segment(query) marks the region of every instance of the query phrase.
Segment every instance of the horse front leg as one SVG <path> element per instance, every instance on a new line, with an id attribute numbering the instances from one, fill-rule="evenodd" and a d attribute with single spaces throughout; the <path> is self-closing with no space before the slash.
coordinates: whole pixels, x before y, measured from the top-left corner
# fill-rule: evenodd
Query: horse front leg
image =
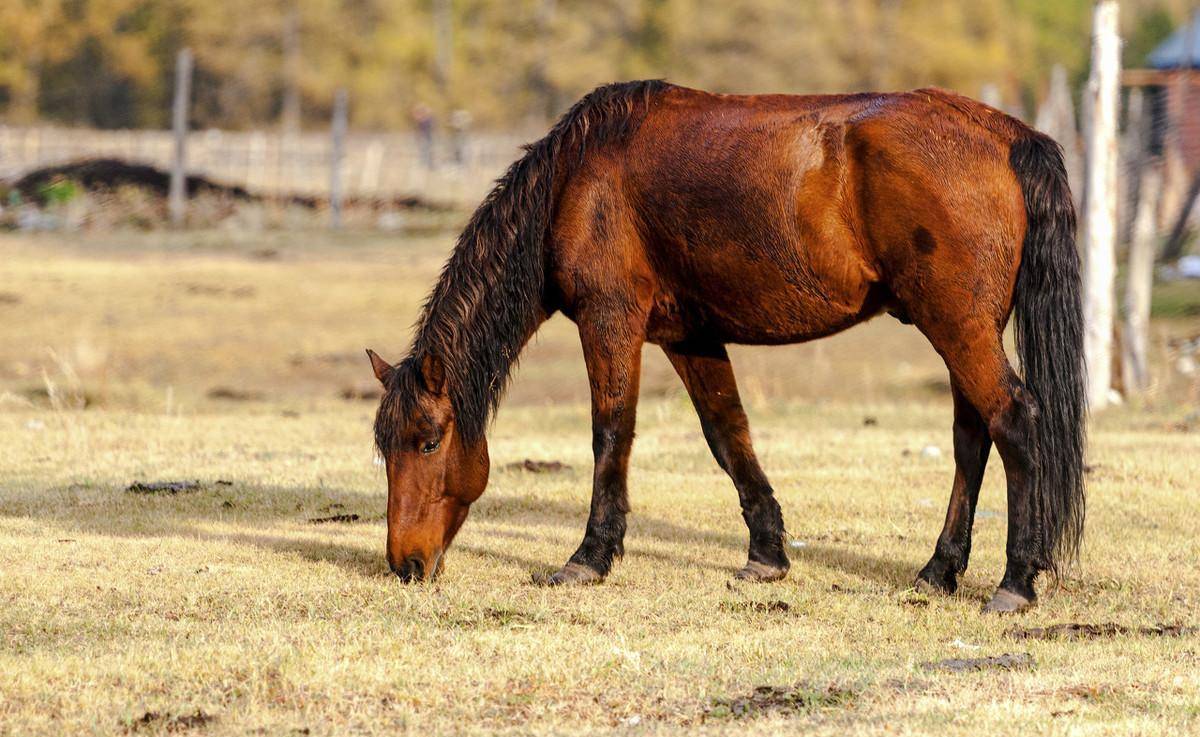
<path id="1" fill-rule="evenodd" d="M 634 434 L 640 374 L 641 350 L 644 339 L 644 328 L 629 317 L 614 318 L 608 315 L 584 314 L 577 318 L 590 385 L 592 410 L 594 469 L 592 501 L 584 539 L 567 564 L 550 576 L 536 578 L 538 583 L 549 585 L 599 583 L 608 573 L 614 560 L 623 554 L 623 543 L 629 506 L 627 494 L 627 469 Z"/>
<path id="2" fill-rule="evenodd" d="M 732 480 L 738 493 L 743 516 L 749 530 L 748 563 L 734 575 L 740 580 L 771 581 L 783 579 L 790 566 L 784 547 L 785 530 L 780 507 L 774 497 L 773 490 L 754 453 L 747 419 L 742 405 L 729 357 L 723 345 L 678 344 L 664 350 L 685 385 L 700 419 L 703 433 L 715 459 Z"/>

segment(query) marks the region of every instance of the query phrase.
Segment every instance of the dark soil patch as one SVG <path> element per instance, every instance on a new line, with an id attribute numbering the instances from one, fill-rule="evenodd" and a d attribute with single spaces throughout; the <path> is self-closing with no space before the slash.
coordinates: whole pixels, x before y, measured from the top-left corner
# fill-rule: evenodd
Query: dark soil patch
<path id="1" fill-rule="evenodd" d="M 351 513 L 353 514 L 339 514 L 323 517 L 311 518 L 307 521 L 311 524 L 346 523 L 356 522 L 360 519 L 360 515 Z"/>
<path id="2" fill-rule="evenodd" d="M 381 398 L 383 393 L 382 388 L 377 385 L 369 386 L 357 386 L 347 387 L 341 390 L 339 397 L 345 400 L 358 401 L 377 400 Z"/>
<path id="3" fill-rule="evenodd" d="M 922 389 L 929 393 L 941 395 L 948 394 L 951 390 L 949 379 L 936 378 L 929 379 L 920 383 Z"/>
<path id="4" fill-rule="evenodd" d="M 1074 686 L 1065 688 L 1060 690 L 1059 694 L 1088 701 L 1101 701 L 1112 696 L 1120 693 L 1110 685 L 1081 684 Z"/>
<path id="5" fill-rule="evenodd" d="M 521 627 L 534 625 L 542 621 L 540 617 L 534 614 L 515 609 L 503 607 L 486 607 L 463 612 L 443 612 L 439 617 L 440 623 L 453 628 L 473 629 L 493 627 Z"/>
<path id="6" fill-rule="evenodd" d="M 963 659 L 950 659 L 941 661 L 922 663 L 921 668 L 927 671 L 938 671 L 956 673 L 976 672 L 990 670 L 1023 670 L 1032 669 L 1034 665 L 1033 657 L 1027 653 L 1015 653 L 987 657 Z"/>
<path id="7" fill-rule="evenodd" d="M 0 292 L 0 304 L 9 305 L 14 305 L 18 304 L 22 301 L 20 296 L 16 294 L 8 292 Z"/>
<path id="8" fill-rule="evenodd" d="M 503 626 L 533 624 L 539 622 L 540 618 L 525 612 L 513 609 L 488 607 L 481 611 L 483 621 Z"/>
<path id="9" fill-rule="evenodd" d="M 289 363 L 294 367 L 317 366 L 333 366 L 365 364 L 362 353 L 357 351 L 352 353 L 328 353 L 312 355 L 294 354 L 289 358 Z"/>
<path id="10" fill-rule="evenodd" d="M 724 611 L 729 612 L 781 613 L 790 611 L 790 603 L 780 600 L 774 600 L 770 601 L 724 601 L 720 603 L 719 608 Z"/>
<path id="11" fill-rule="evenodd" d="M 101 404 L 100 397 L 91 393 L 70 388 L 64 388 L 64 390 L 55 396 L 55 400 L 72 407 L 84 409 L 95 407 Z M 38 404 L 53 404 L 49 389 L 44 384 L 25 388 L 21 393 L 26 399 Z"/>
<path id="12" fill-rule="evenodd" d="M 172 495 L 184 492 L 190 492 L 202 490 L 204 486 L 198 481 L 168 481 L 148 482 L 135 481 L 125 491 L 138 494 L 155 495 L 159 494 Z"/>
<path id="13" fill-rule="evenodd" d="M 197 283 L 188 283 L 183 285 L 184 291 L 189 295 L 212 296 L 229 296 L 235 298 L 246 298 L 253 297 L 256 293 L 256 289 L 252 286 L 247 285 L 235 287 L 230 287 Z"/>
<path id="14" fill-rule="evenodd" d="M 556 473 L 570 470 L 571 466 L 562 462 L 554 460 L 550 461 L 540 460 L 526 459 L 522 461 L 510 463 L 505 466 L 506 469 L 534 473 Z"/>
<path id="15" fill-rule="evenodd" d="M 179 732 L 194 729 L 202 728 L 215 721 L 216 717 L 198 709 L 193 713 L 181 715 L 174 715 L 150 711 L 145 712 L 142 716 L 132 721 L 129 725 L 129 731 L 149 730 L 154 731 Z"/>
<path id="16" fill-rule="evenodd" d="M 210 389 L 206 395 L 209 399 L 232 401 L 260 401 L 265 398 L 265 394 L 259 391 L 247 390 L 224 386 L 218 386 Z"/>
<path id="17" fill-rule="evenodd" d="M 822 688 L 804 684 L 790 687 L 765 685 L 756 687 L 749 695 L 727 699 L 717 699 L 704 711 L 702 719 L 744 719 L 766 714 L 802 714 L 825 708 L 848 707 L 857 698 L 857 691 L 837 685 L 829 685 Z"/>
<path id="18" fill-rule="evenodd" d="M 1071 640 L 1107 638 L 1130 635 L 1169 637 L 1177 637 L 1197 633 L 1197 628 L 1177 624 L 1165 625 L 1161 624 L 1149 627 L 1128 627 L 1114 623 L 1091 624 L 1077 623 L 1063 623 L 1042 627 L 1027 628 L 1017 627 L 1009 630 L 1008 636 L 1016 640 Z"/>

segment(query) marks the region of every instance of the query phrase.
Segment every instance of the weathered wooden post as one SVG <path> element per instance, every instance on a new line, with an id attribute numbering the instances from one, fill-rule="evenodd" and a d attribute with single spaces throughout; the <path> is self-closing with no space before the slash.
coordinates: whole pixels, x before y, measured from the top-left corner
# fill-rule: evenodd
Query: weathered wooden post
<path id="1" fill-rule="evenodd" d="M 174 149 L 169 185 L 168 200 L 169 220 L 174 227 L 182 226 L 185 220 L 187 199 L 186 184 L 186 144 L 188 124 L 188 112 L 193 64 L 192 54 L 190 48 L 183 48 L 178 53 L 177 58 L 172 118 Z"/>
<path id="2" fill-rule="evenodd" d="M 996 109 L 1003 109 L 1003 104 L 1002 97 L 999 86 L 994 83 L 990 82 L 982 85 L 980 92 L 980 101 Z"/>
<path id="3" fill-rule="evenodd" d="M 1052 69 L 1048 93 L 1037 113 L 1035 127 L 1057 140 L 1063 149 L 1065 163 L 1075 205 L 1077 209 L 1082 207 L 1084 186 L 1082 165 L 1075 110 L 1067 70 L 1061 65 L 1055 65 Z"/>
<path id="4" fill-rule="evenodd" d="M 1118 5 L 1116 0 L 1098 0 L 1094 6 L 1091 66 L 1086 92 L 1090 121 L 1087 127 L 1087 187 L 1084 223 L 1083 273 L 1085 330 L 1084 345 L 1088 376 L 1088 402 L 1093 411 L 1108 405 L 1112 379 L 1112 345 L 1113 341 L 1117 178 L 1117 118 L 1120 60 L 1120 39 L 1118 33 Z"/>
<path id="5" fill-rule="evenodd" d="M 1128 91 L 1124 126 L 1118 141 L 1120 170 L 1123 174 L 1118 201 L 1118 245 L 1131 243 L 1133 225 L 1139 201 L 1140 186 L 1145 168 L 1149 164 L 1150 148 L 1151 116 L 1143 88 L 1133 87 Z"/>
<path id="6" fill-rule="evenodd" d="M 440 89 L 443 104 L 448 103 L 450 97 L 449 92 L 452 76 L 453 52 L 453 7 L 452 0 L 434 0 L 433 7 L 433 18 L 435 37 L 434 72 L 435 80 Z"/>
<path id="7" fill-rule="evenodd" d="M 342 171 L 344 159 L 348 112 L 348 94 L 345 88 L 339 88 L 335 94 L 333 108 L 330 183 L 329 201 L 330 207 L 331 227 L 337 229 L 341 227 L 342 204 L 343 192 Z"/>
<path id="8" fill-rule="evenodd" d="M 557 0 L 541 0 L 536 15 L 539 42 L 534 73 L 535 87 L 542 97 L 542 117 L 552 121 L 559 111 L 556 88 L 549 78 L 549 69 L 552 62 L 555 17 L 557 12 Z"/>
<path id="9" fill-rule="evenodd" d="M 1187 184 L 1186 164 L 1182 161 L 1182 143 L 1184 120 L 1192 106 L 1188 99 L 1194 94 L 1193 87 L 1194 61 L 1197 56 L 1197 30 L 1200 26 L 1200 10 L 1187 21 L 1183 48 L 1178 59 L 1176 80 L 1171 94 L 1177 97 L 1176 104 L 1180 117 L 1168 133 L 1168 154 L 1174 158 L 1169 161 L 1177 167 L 1168 173 L 1176 175 L 1175 185 L 1181 195 L 1174 223 L 1159 258 L 1165 261 L 1173 261 L 1182 255 L 1185 243 L 1187 227 L 1193 206 L 1200 197 L 1200 172 L 1196 173 Z"/>
<path id="10" fill-rule="evenodd" d="M 1124 300 L 1123 371 L 1126 389 L 1131 392 L 1143 392 L 1150 387 L 1151 380 L 1148 362 L 1149 328 L 1154 267 L 1156 254 L 1156 211 L 1162 187 L 1162 173 L 1160 167 L 1149 165 L 1144 168 L 1139 188 L 1139 197 L 1133 221 L 1129 251 L 1126 287 Z"/>
<path id="11" fill-rule="evenodd" d="M 292 5 L 284 11 L 281 44 L 282 48 L 283 86 L 283 98 L 281 108 L 281 130 L 285 140 L 292 141 L 299 135 L 301 124 L 301 104 L 300 83 L 302 60 L 300 41 L 300 12 L 298 6 Z"/>

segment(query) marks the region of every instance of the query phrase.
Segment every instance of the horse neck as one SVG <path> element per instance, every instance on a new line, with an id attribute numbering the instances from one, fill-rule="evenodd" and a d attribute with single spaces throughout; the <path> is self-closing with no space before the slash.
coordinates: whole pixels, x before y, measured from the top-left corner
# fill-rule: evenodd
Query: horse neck
<path id="1" fill-rule="evenodd" d="M 463 233 L 427 303 L 411 356 L 419 362 L 426 356 L 436 356 L 445 367 L 448 389 L 458 424 L 468 436 L 480 437 L 499 400 L 520 352 L 545 319 L 543 255 L 540 248 L 530 253 L 504 220 L 507 215 L 523 219 L 536 216 L 529 213 L 496 213 L 494 207 L 482 207 Z"/>
<path id="2" fill-rule="evenodd" d="M 469 221 L 428 302 L 414 346 L 414 357 L 437 356 L 444 363 L 458 423 L 468 436 L 481 434 L 505 387 L 517 355 L 547 315 L 545 295 L 545 257 L 553 200 L 590 144 L 595 147 L 626 139 L 648 111 L 651 98 L 666 87 L 660 81 L 644 81 L 600 87 L 573 106 L 544 138 L 526 148 L 525 156 L 512 164 Z"/>

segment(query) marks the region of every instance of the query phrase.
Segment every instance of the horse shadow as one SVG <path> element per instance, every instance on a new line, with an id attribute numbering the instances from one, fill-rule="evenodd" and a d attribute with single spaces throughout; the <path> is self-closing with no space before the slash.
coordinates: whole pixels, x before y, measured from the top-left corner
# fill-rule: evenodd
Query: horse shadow
<path id="1" fill-rule="evenodd" d="M 656 516 L 637 513 L 636 508 L 630 515 L 626 541 L 628 549 L 638 556 L 730 573 L 737 569 L 715 563 L 703 554 L 717 548 L 745 555 L 748 545 L 748 535 L 738 515 L 731 518 L 730 532 L 721 532 L 691 527 Z M 490 531 L 489 536 L 531 540 L 542 540 L 535 531 L 540 528 L 564 528 L 582 534 L 589 507 L 583 502 L 536 497 L 531 494 L 490 498 L 485 497 L 476 504 L 482 507 L 480 517 L 488 521 L 521 526 L 520 532 L 511 529 Z M 891 588 L 909 588 L 923 561 L 875 555 L 846 545 L 808 543 L 802 548 L 787 551 L 794 564 L 810 564 L 838 573 L 862 577 Z M 685 548 L 690 544 L 698 553 L 685 557 L 673 553 L 647 549 L 638 543 L 647 538 Z M 529 563 L 541 569 L 549 567 L 548 563 Z M 490 554 L 479 549 L 479 554 Z"/>
<path id="2" fill-rule="evenodd" d="M 251 496 L 262 504 L 237 511 L 238 490 L 236 486 L 145 500 L 116 488 L 113 492 L 120 495 L 112 504 L 90 505 L 83 516 L 71 517 L 69 510 L 53 504 L 24 506 L 18 511 L 0 510 L 0 517 L 33 518 L 54 525 L 58 531 L 135 538 L 176 536 L 213 542 L 230 542 L 276 554 L 295 555 L 314 564 L 330 564 L 360 578 L 387 579 L 391 575 L 384 558 L 381 505 L 377 495 L 330 487 L 251 487 Z M 472 512 L 476 523 L 496 523 L 505 527 L 458 542 L 450 549 L 494 560 L 531 573 L 557 567 L 561 560 L 540 560 L 515 552 L 513 541 L 545 542 L 548 533 L 569 541 L 583 531 L 589 508 L 582 500 L 550 499 L 529 494 L 483 497 Z M 730 574 L 736 569 L 720 563 L 712 549 L 744 555 L 748 538 L 739 517 L 732 517 L 728 533 L 698 528 L 635 511 L 631 516 L 627 544 L 631 556 Z M 883 557 L 845 546 L 811 543 L 801 549 L 788 551 L 794 562 L 819 566 L 834 572 L 867 578 L 890 588 L 907 588 L 920 564 L 914 561 Z M 378 548 L 362 546 L 360 539 L 340 541 L 335 536 L 291 535 L 281 532 L 208 529 L 214 520 L 229 523 L 234 527 L 305 523 L 334 507 L 338 513 L 358 514 L 360 519 L 347 525 L 377 524 L 381 527 Z M 313 526 L 323 532 L 347 530 L 340 524 Z M 671 550 L 652 549 L 646 541 L 669 543 Z M 160 507 L 161 515 L 139 508 L 143 502 Z M 238 514 L 228 513 L 231 498 Z"/>

